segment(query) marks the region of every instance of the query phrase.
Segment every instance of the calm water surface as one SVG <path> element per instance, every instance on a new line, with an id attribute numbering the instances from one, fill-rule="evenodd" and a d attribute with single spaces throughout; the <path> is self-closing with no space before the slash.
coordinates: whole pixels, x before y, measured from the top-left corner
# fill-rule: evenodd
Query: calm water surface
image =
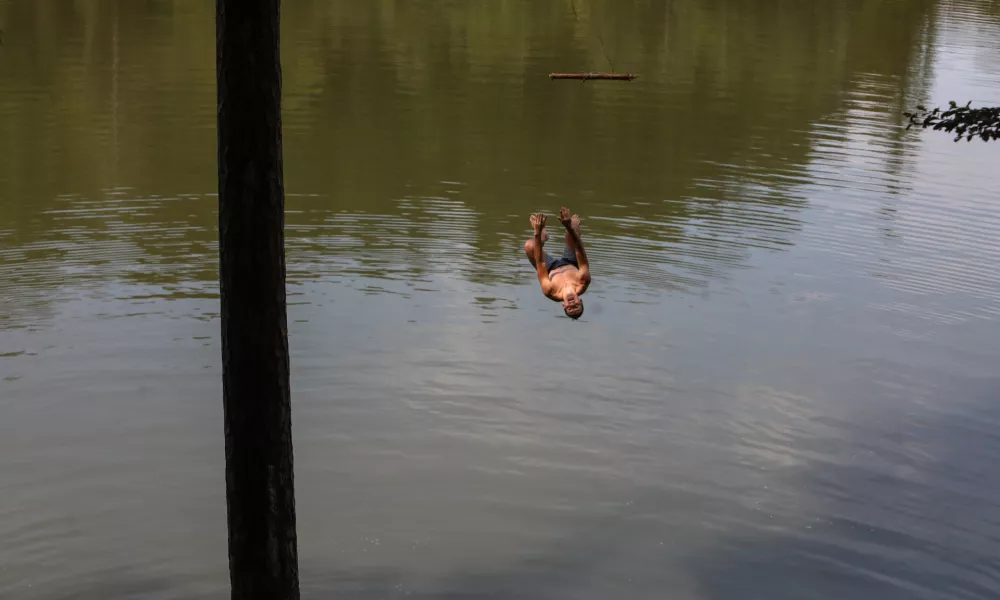
<path id="1" fill-rule="evenodd" d="M 968 599 L 1000 596 L 1000 273 L 1000 203 L 995 188 L 1000 145 L 953 144 L 947 135 L 902 130 L 902 111 L 922 102 L 1000 102 L 1000 4 L 986 0 L 857 0 L 802 2 L 575 0 L 570 2 L 301 1 L 284 5 L 283 41 L 290 324 L 301 568 L 304 598 Z M 228 594 L 217 280 L 213 4 L 193 1 L 0 0 L 0 356 L 0 599 L 221 598 Z M 580 323 L 543 298 L 521 252 L 529 212 L 566 204 L 582 215 L 595 276 Z M 548 72 L 612 69 L 642 76 L 634 82 L 549 82 Z"/>

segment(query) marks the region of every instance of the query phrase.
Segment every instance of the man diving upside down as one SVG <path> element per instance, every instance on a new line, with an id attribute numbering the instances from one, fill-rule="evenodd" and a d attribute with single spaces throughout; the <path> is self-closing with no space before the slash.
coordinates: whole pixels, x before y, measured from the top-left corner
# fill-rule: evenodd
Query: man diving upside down
<path id="1" fill-rule="evenodd" d="M 591 281 L 588 259 L 580 238 L 580 219 L 578 215 L 571 215 L 569 208 L 561 207 L 559 219 L 566 230 L 565 239 L 566 246 L 561 257 L 554 258 L 543 250 L 543 245 L 548 239 L 548 233 L 545 227 L 547 218 L 543 213 L 534 214 L 529 218 L 535 235 L 524 243 L 524 247 L 527 257 L 536 270 L 538 279 L 544 295 L 554 301 L 561 302 L 567 316 L 577 320 L 583 313 L 584 307 L 580 297 L 587 289 Z"/>

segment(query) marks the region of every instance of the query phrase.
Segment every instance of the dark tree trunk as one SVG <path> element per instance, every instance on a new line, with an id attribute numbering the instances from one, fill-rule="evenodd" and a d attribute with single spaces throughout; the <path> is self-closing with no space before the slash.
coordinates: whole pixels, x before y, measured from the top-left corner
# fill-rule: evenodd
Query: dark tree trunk
<path id="1" fill-rule="evenodd" d="M 285 292 L 284 205 L 280 104 L 281 82 L 279 51 L 279 0 L 217 0 L 217 60 L 220 262 L 226 470 L 230 570 L 233 600 L 286 600 L 299 598 L 295 519 Z"/>

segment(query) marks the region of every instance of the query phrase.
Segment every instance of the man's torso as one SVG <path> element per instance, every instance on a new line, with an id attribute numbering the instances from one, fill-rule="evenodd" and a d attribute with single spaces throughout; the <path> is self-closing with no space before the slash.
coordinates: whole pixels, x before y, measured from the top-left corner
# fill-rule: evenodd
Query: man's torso
<path id="1" fill-rule="evenodd" d="M 577 295 L 582 295 L 587 289 L 589 284 L 584 281 L 578 268 L 571 265 L 566 265 L 555 268 L 549 272 L 549 279 L 552 283 L 552 288 L 550 293 L 546 294 L 549 298 L 555 301 L 564 301 L 564 290 L 567 286 L 572 285 L 574 290 Z"/>

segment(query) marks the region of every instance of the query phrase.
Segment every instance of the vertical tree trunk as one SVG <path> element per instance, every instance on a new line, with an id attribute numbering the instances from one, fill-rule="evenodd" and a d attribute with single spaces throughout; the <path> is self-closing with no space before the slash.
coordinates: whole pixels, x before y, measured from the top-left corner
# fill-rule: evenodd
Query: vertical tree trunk
<path id="1" fill-rule="evenodd" d="M 285 289 L 283 169 L 280 107 L 281 79 L 279 52 L 279 0 L 217 0 L 217 59 L 220 263 L 226 470 L 230 570 L 233 600 L 286 600 L 299 598 L 295 519 Z"/>

